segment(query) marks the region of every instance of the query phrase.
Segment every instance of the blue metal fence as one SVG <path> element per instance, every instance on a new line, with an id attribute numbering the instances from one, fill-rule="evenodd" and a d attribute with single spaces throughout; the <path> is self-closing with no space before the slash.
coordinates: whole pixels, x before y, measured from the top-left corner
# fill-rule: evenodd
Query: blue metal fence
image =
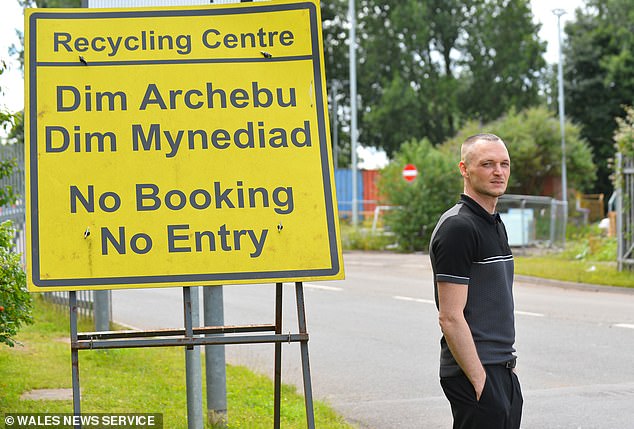
<path id="1" fill-rule="evenodd" d="M 350 218 L 352 213 L 353 204 L 352 185 L 352 169 L 335 169 L 335 181 L 339 215 L 342 218 Z M 363 213 L 363 183 L 361 171 L 357 171 L 357 205 L 358 213 Z"/>

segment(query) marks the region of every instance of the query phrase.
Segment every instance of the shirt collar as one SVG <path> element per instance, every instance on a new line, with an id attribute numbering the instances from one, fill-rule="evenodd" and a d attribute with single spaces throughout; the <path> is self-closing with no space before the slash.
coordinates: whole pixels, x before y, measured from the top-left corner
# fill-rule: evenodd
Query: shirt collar
<path id="1" fill-rule="evenodd" d="M 501 218 L 498 212 L 491 214 L 483 208 L 483 207 L 470 197 L 465 194 L 460 194 L 460 201 L 470 208 L 474 213 L 483 218 L 488 222 L 492 224 L 501 223 Z"/>

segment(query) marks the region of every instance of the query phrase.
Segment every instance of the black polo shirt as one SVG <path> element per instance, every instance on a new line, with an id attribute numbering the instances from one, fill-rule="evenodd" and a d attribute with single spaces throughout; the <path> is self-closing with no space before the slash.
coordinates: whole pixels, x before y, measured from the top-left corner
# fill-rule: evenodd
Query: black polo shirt
<path id="1" fill-rule="evenodd" d="M 468 297 L 464 312 L 465 318 L 470 328 L 480 360 L 484 365 L 502 363 L 513 359 L 515 336 L 512 287 L 514 268 L 513 256 L 509 247 L 507 233 L 498 213 L 490 214 L 471 198 L 463 194 L 457 204 L 442 215 L 432 234 L 430 246 L 430 255 L 434 276 L 434 284 L 436 303 L 438 307 L 437 281 L 461 284 L 468 288 Z M 452 355 L 443 336 L 441 342 L 440 377 L 460 374 L 460 369 Z"/>

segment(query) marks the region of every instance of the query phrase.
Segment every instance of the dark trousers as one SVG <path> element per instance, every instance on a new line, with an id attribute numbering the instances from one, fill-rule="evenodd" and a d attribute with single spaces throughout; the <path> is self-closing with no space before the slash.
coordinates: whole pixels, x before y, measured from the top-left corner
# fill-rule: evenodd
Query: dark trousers
<path id="1" fill-rule="evenodd" d="M 485 386 L 479 401 L 476 401 L 475 390 L 467 377 L 463 374 L 456 376 L 441 378 L 441 386 L 450 403 L 454 420 L 453 429 L 519 429 L 521 418 L 523 402 L 519 380 L 514 372 L 502 365 L 485 365 L 487 376 Z"/>

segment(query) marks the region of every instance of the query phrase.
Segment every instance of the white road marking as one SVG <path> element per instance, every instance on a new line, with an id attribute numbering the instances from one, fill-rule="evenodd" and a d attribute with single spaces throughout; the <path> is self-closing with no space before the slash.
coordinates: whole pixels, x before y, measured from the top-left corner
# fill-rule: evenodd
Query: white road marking
<path id="1" fill-rule="evenodd" d="M 520 315 L 536 317 L 544 317 L 545 315 L 541 313 L 530 312 L 517 310 L 516 309 L 515 314 Z"/>
<path id="2" fill-rule="evenodd" d="M 345 263 L 348 264 L 359 266 L 384 267 L 388 265 L 387 264 L 383 262 L 362 261 L 349 261 Z"/>
<path id="3" fill-rule="evenodd" d="M 394 299 L 406 301 L 423 303 L 428 304 L 434 304 L 435 306 L 435 301 L 433 300 L 422 299 L 409 297 L 401 296 L 393 296 Z"/>
<path id="4" fill-rule="evenodd" d="M 304 286 L 308 288 L 313 289 L 328 291 L 338 292 L 343 291 L 343 289 L 338 287 L 328 286 L 318 284 L 310 283 L 304 283 Z"/>
<path id="5" fill-rule="evenodd" d="M 622 323 L 618 323 L 620 324 L 614 324 L 613 326 L 615 327 L 631 329 L 634 329 L 634 324 Z"/>
<path id="6" fill-rule="evenodd" d="M 435 300 L 422 299 L 410 297 L 402 296 L 393 296 L 394 299 L 405 301 L 416 302 L 428 304 L 435 304 Z M 523 311 L 515 310 L 515 314 L 527 316 L 538 317 L 544 317 L 545 315 L 541 313 Z M 634 324 L 627 327 L 634 328 Z"/>

